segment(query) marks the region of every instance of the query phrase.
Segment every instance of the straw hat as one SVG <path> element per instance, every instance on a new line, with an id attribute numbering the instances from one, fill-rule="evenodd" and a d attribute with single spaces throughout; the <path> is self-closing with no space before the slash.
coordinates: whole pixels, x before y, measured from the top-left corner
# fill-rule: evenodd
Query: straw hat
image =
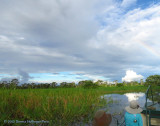
<path id="1" fill-rule="evenodd" d="M 111 114 L 106 114 L 105 111 L 101 110 L 98 110 L 95 114 L 93 122 L 93 126 L 109 126 L 110 122 L 111 124 L 112 119 Z"/>
<path id="2" fill-rule="evenodd" d="M 134 100 L 130 102 L 130 106 L 125 107 L 125 110 L 130 113 L 133 114 L 141 113 L 143 111 L 139 106 L 137 101 Z"/>

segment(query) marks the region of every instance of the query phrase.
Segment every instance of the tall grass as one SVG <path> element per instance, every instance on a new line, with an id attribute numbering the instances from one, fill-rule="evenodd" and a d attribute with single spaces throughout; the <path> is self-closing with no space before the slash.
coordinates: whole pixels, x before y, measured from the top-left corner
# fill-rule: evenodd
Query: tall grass
<path id="1" fill-rule="evenodd" d="M 83 119 L 83 121 L 88 121 L 89 119 L 89 115 L 92 116 L 95 111 L 98 107 L 98 106 L 102 106 L 106 104 L 106 101 L 102 99 L 101 100 L 99 96 L 102 94 L 99 90 L 94 89 L 68 88 L 62 89 L 64 88 L 56 89 L 26 89 L 22 90 L 22 89 L 13 90 L 5 89 L 5 90 L 0 89 L 0 110 L 1 122 L 3 122 L 3 120 L 36 120 L 38 121 L 43 120 L 50 121 L 50 124 L 59 125 L 66 125 L 70 124 L 75 121 L 79 121 Z"/>
<path id="2" fill-rule="evenodd" d="M 55 125 L 56 126 L 60 125 L 64 126 L 73 124 L 74 126 L 74 123 L 80 121 L 87 122 L 91 119 L 93 119 L 94 112 L 100 107 L 106 106 L 106 104 L 110 101 L 106 101 L 105 99 L 100 98 L 101 95 L 110 93 L 114 93 L 137 92 L 145 92 L 147 88 L 148 87 L 142 86 L 124 86 L 122 87 L 100 87 L 96 89 L 71 88 L 66 88 L 44 89 L 17 89 L 13 90 L 9 89 L 0 89 L 0 121 L 2 122 L 5 120 L 20 120 L 18 121 L 31 120 L 40 121 L 42 120 L 49 121 L 50 125 Z M 17 124 L 11 124 L 14 125 L 19 125 Z"/>

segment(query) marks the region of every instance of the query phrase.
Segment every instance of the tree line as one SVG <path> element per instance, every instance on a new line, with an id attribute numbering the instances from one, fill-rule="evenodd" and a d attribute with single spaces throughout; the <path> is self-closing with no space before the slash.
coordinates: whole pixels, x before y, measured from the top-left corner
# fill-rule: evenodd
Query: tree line
<path id="1" fill-rule="evenodd" d="M 19 89 L 23 89 L 34 88 L 32 89 L 39 88 L 59 88 L 57 87 L 69 88 L 84 87 L 84 88 L 87 87 L 98 87 L 98 84 L 93 82 L 94 81 L 89 80 L 79 81 L 79 83 L 77 84 L 74 82 L 61 82 L 59 85 L 57 82 L 47 83 L 37 83 L 39 84 L 33 83 L 29 83 L 19 84 L 19 80 L 15 78 L 15 79 L 10 80 L 12 81 L 6 81 L 0 82 L 0 88 L 17 89 L 15 88 Z"/>
<path id="2" fill-rule="evenodd" d="M 142 85 L 146 86 L 150 85 L 155 86 L 160 85 L 160 75 L 152 75 L 148 77 L 147 78 L 144 83 L 143 79 L 140 80 L 140 82 L 135 81 L 129 82 L 118 83 L 118 82 L 116 79 L 112 84 L 105 81 L 99 80 L 95 82 L 94 82 L 91 80 L 87 80 L 79 81 L 78 84 L 75 84 L 75 82 L 61 82 L 59 85 L 57 82 L 47 83 L 38 83 L 40 84 L 33 83 L 29 83 L 19 84 L 19 80 L 15 78 L 10 81 L 6 81 L 0 82 L 0 88 L 5 88 L 14 89 L 18 88 L 18 89 L 39 88 L 59 88 L 57 87 L 72 88 L 70 87 L 74 88 L 78 87 L 91 88 L 96 88 L 100 86 L 105 86 L 103 87 L 112 86 L 118 86 L 116 87 L 126 86 L 131 85 L 129 86 L 136 85 Z"/>

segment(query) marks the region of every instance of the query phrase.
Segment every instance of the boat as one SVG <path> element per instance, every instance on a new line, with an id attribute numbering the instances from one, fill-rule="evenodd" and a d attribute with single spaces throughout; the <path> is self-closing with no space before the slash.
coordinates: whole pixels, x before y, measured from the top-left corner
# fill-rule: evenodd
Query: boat
<path id="1" fill-rule="evenodd" d="M 145 94 L 146 95 L 146 99 L 145 106 L 142 108 L 143 110 L 141 114 L 143 121 L 143 126 L 160 126 L 160 103 L 159 99 L 155 101 L 155 98 L 160 98 L 160 91 L 155 92 L 154 90 L 154 94 L 153 96 L 153 91 L 151 86 L 150 84 Z"/>
<path id="2" fill-rule="evenodd" d="M 141 113 L 142 118 L 143 122 L 143 126 L 160 126 L 160 91 L 155 92 L 154 90 L 154 96 L 153 93 L 152 88 L 150 84 L 146 92 L 145 93 L 145 99 L 146 97 L 145 105 L 142 107 L 143 111 Z M 123 120 L 121 120 L 122 123 L 119 122 L 117 118 L 117 126 L 125 126 L 125 122 L 123 117 Z M 156 100 L 155 102 L 155 98 L 159 98 L 159 100 Z M 156 94 L 158 95 L 155 95 Z"/>

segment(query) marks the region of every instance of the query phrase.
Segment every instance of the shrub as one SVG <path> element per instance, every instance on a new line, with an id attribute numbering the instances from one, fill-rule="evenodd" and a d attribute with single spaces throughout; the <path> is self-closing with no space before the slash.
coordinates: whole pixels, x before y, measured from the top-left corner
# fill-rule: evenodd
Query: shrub
<path id="1" fill-rule="evenodd" d="M 83 88 L 95 88 L 99 87 L 97 84 L 93 83 L 94 82 L 90 80 L 86 80 L 83 86 Z"/>
<path id="2" fill-rule="evenodd" d="M 145 84 L 147 87 L 149 85 L 156 86 L 160 85 L 160 75 L 152 75 L 148 77 L 147 78 Z"/>
<path id="3" fill-rule="evenodd" d="M 117 87 L 121 87 L 124 86 L 123 83 L 119 83 L 118 82 Z"/>

